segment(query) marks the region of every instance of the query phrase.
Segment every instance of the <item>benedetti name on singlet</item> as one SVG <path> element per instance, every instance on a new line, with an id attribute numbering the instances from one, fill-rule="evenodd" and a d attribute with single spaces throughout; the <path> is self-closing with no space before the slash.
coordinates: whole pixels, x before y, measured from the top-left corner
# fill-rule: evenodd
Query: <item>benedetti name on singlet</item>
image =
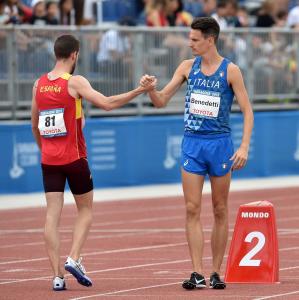
<path id="1" fill-rule="evenodd" d="M 229 85 L 227 81 L 227 69 L 230 61 L 224 58 L 215 73 L 210 76 L 207 76 L 201 72 L 201 57 L 197 57 L 194 61 L 188 79 L 188 87 L 185 99 L 185 116 L 184 120 L 185 124 L 185 130 L 206 134 L 230 133 L 229 116 L 234 95 L 232 88 Z"/>

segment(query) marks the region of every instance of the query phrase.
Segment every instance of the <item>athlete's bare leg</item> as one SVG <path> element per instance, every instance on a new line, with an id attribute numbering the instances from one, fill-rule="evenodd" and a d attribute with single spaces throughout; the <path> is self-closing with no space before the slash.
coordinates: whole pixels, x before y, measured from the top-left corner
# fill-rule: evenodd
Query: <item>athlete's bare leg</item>
<path id="1" fill-rule="evenodd" d="M 219 273 L 220 269 L 223 259 L 227 243 L 228 237 L 228 197 L 231 178 L 231 173 L 229 173 L 224 176 L 216 177 L 210 176 L 211 185 L 212 193 L 212 198 L 214 217 L 214 222 L 211 239 L 211 244 L 213 260 L 213 272 Z"/>
<path id="2" fill-rule="evenodd" d="M 46 192 L 47 209 L 45 226 L 44 231 L 44 236 L 46 244 L 46 248 L 54 274 L 54 276 L 63 276 L 63 273 L 60 268 L 60 251 L 59 226 L 60 218 L 64 200 L 63 197 L 63 192 Z"/>
<path id="3" fill-rule="evenodd" d="M 193 270 L 198 273 L 202 274 L 202 260 L 204 244 L 204 240 L 202 227 L 200 218 L 201 208 L 202 190 L 204 182 L 204 176 L 197 175 L 192 173 L 189 173 L 182 169 L 182 181 L 185 201 L 186 207 L 186 233 L 190 254 L 193 266 Z"/>
<path id="4" fill-rule="evenodd" d="M 93 191 L 80 195 L 74 195 L 75 200 L 77 205 L 78 215 L 74 226 L 73 235 L 72 245 L 70 253 L 70 257 L 75 260 L 79 259 L 82 247 L 88 235 L 89 231 L 92 221 L 92 211 L 93 195 Z"/>

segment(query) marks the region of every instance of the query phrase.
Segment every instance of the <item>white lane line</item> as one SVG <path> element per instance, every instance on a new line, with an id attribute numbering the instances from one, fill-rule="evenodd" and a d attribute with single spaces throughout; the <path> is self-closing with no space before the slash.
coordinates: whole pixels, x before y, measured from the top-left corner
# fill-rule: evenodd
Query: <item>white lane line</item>
<path id="1" fill-rule="evenodd" d="M 149 264 L 135 265 L 124 267 L 112 268 L 108 269 L 98 270 L 88 272 L 88 274 L 102 273 L 107 272 L 114 271 L 118 271 L 132 269 L 148 267 L 163 265 L 169 264 L 173 264 L 189 262 L 190 260 L 191 259 L 187 259 L 183 260 L 180 260 L 164 262 L 154 263 Z M 22 279 L 8 281 L 4 282 L 0 282 L 0 285 L 15 283 L 31 281 L 32 280 L 36 281 L 41 280 L 52 278 L 54 277 L 52 276 L 46 276 L 44 277 L 38 277 Z M 211 257 L 207 257 L 203 259 L 211 259 Z M 65 277 L 71 276 L 72 275 L 67 274 Z"/>
<path id="2" fill-rule="evenodd" d="M 280 251 L 285 251 L 298 250 L 299 248 L 299 247 L 287 247 L 289 248 L 284 248 L 278 250 Z"/>
<path id="3" fill-rule="evenodd" d="M 82 297 L 75 298 L 71 298 L 68 300 L 78 300 L 91 298 L 103 296 L 110 295 L 118 294 L 126 292 L 130 292 L 135 291 L 149 289 L 160 287 L 162 287 L 174 285 L 180 284 L 182 282 L 172 282 L 174 283 L 161 284 L 159 285 L 145 286 L 137 288 L 130 289 L 124 290 L 120 290 L 112 292 L 104 293 L 100 294 L 96 294 Z"/>
<path id="4" fill-rule="evenodd" d="M 282 271 L 287 270 L 298 269 L 299 267 L 299 266 L 292 266 L 294 267 L 281 268 L 278 270 Z"/>
<path id="5" fill-rule="evenodd" d="M 259 300 L 270 299 L 280 297 L 286 296 L 290 295 L 299 294 L 299 290 L 295 291 L 287 293 L 273 295 L 269 296 L 265 296 L 257 298 L 252 299 L 254 300 Z"/>
<path id="6" fill-rule="evenodd" d="M 101 233 L 108 232 L 123 232 L 125 231 L 133 233 L 114 235 L 90 236 L 89 239 L 98 239 L 107 238 L 122 237 L 134 235 L 134 233 L 139 234 L 148 233 L 146 234 L 157 232 L 158 229 L 135 229 L 137 230 L 132 229 L 124 230 L 126 229 L 119 230 L 115 229 L 111 230 L 108 229 L 104 230 L 97 229 L 93 223 L 93 227 L 95 229 L 91 229 L 90 233 L 103 232 Z M 9 248 L 13 248 L 18 247 L 44 245 L 44 242 L 34 242 L 30 243 L 23 243 L 4 245 L 0 245 L 0 249 Z M 148 220 L 155 221 L 159 221 L 165 218 L 152 218 L 150 219 L 143 219 L 137 220 L 130 222 L 131 221 L 125 222 L 108 222 L 104 225 L 118 225 L 131 223 L 135 223 L 144 222 Z M 299 233 L 299 230 L 295 228 L 285 228 L 283 229 L 278 229 L 278 236 L 290 235 Z M 162 229 L 160 233 L 169 231 L 180 232 L 184 232 L 186 229 L 176 229 L 178 230 L 170 229 Z M 205 232 L 211 232 L 213 228 L 206 228 L 202 230 Z M 64 239 L 60 242 L 68 242 L 72 239 Z M 105 223 L 98 223 L 97 226 L 101 227 Z M 234 223 L 229 230 L 231 233 L 233 230 Z M 69 232 L 65 229 L 61 229 L 60 232 Z M 23 233 L 23 230 L 18 230 L 20 231 L 16 233 Z M 179 219 L 183 217 L 174 217 Z M 38 229 L 34 229 L 35 232 Z M 66 228 L 68 227 L 63 227 Z M 1 234 L 1 229 L 0 232 Z M 9 230 L 4 230 L 7 231 Z M 15 231 L 17 230 L 12 230 Z M 141 232 L 136 232 L 139 231 Z"/>
<path id="7" fill-rule="evenodd" d="M 187 245 L 187 242 L 182 242 L 184 243 L 180 243 L 161 245 L 151 246 L 132 248 L 116 249 L 96 252 L 84 253 L 81 255 L 86 256 L 90 256 L 106 254 L 115 253 L 130 252 L 135 251 L 139 251 L 153 249 L 157 249 L 161 248 L 170 247 L 180 246 Z M 46 257 L 42 257 L 40 258 L 30 259 L 20 260 L 8 261 L 4 262 L 0 262 L 0 265 L 6 265 L 10 264 L 23 263 L 41 261 L 48 260 L 48 258 Z M 299 248 L 299 247 L 291 247 L 287 248 L 282 248 L 278 250 L 280 251 L 285 251 L 298 250 Z M 65 256 L 61 256 L 61 258 L 65 258 Z M 208 240 L 204 241 L 208 243 Z M 141 232 L 143 233 L 141 234 L 145 233 L 147 232 Z"/>
<path id="8" fill-rule="evenodd" d="M 133 248 L 128 248 L 109 250 L 95 252 L 83 253 L 82 256 L 90 256 L 106 254 L 117 253 L 129 252 L 147 250 L 165 248 L 170 247 L 174 247 L 187 245 L 187 241 L 182 243 L 164 244 L 152 246 L 139 247 Z M 47 260 L 49 259 L 46 257 L 42 257 L 40 258 L 21 260 L 17 260 L 5 262 L 1 262 L 0 265 L 14 264 L 17 263 L 31 262 Z M 65 256 L 61 256 L 62 259 Z"/>
<path id="9" fill-rule="evenodd" d="M 134 232 L 132 233 L 126 233 L 107 235 L 91 235 L 87 238 L 90 240 L 93 240 L 111 238 L 119 238 L 132 236 L 148 234 L 150 233 L 140 232 Z M 9 248 L 20 247 L 29 246 L 34 245 L 32 246 L 40 245 L 44 245 L 44 242 L 36 242 L 34 243 L 15 244 L 7 245 L 0 246 L 0 248 Z M 73 239 L 62 239 L 61 242 L 68 242 L 72 240 Z"/>
<path id="10" fill-rule="evenodd" d="M 91 271 L 87 273 L 89 274 L 101 273 L 113 271 L 118 271 L 132 269 L 148 267 L 163 265 L 190 262 L 190 259 L 186 259 L 184 260 L 178 260 L 166 262 L 153 263 L 149 264 L 135 265 L 124 267 L 114 268 L 99 270 Z M 53 277 L 51 276 L 47 276 L 43 277 L 39 277 L 22 279 L 10 280 L 11 281 L 0 282 L 0 285 L 15 283 L 25 282 L 33 280 L 35 281 L 48 279 Z M 204 257 L 203 260 L 208 260 L 212 259 L 212 257 Z M 292 267 L 292 269 L 299 268 L 299 266 L 295 266 L 297 267 Z M 287 268 L 282 268 L 281 271 L 289 269 Z M 66 274 L 65 277 L 72 276 L 67 274 Z M 225 255 L 224 258 L 227 258 L 227 255 Z M 186 244 L 188 243 L 183 243 Z M 149 248 L 151 247 L 146 247 Z M 122 249 L 125 250 L 127 249 Z"/>

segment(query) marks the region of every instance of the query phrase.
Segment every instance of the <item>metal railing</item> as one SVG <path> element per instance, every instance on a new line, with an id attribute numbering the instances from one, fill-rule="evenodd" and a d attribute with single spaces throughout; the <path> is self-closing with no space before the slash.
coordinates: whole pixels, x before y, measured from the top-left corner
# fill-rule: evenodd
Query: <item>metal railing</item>
<path id="1" fill-rule="evenodd" d="M 46 73 L 53 67 L 55 60 L 53 52 L 53 45 L 55 38 L 64 33 L 70 33 L 75 35 L 80 39 L 81 45 L 79 60 L 76 73 L 83 75 L 90 81 L 93 87 L 107 96 L 124 92 L 136 87 L 142 74 L 148 73 L 156 76 L 159 81 L 158 87 L 162 88 L 171 78 L 174 71 L 181 61 L 192 57 L 188 44 L 188 28 L 111 27 L 35 27 L 23 25 L 0 27 L 0 119 L 7 120 L 28 119 L 30 115 L 32 88 L 34 81 L 42 74 Z M 272 29 L 264 30 L 252 28 L 228 30 L 221 33 L 218 46 L 220 53 L 230 59 L 241 68 L 249 95 L 255 110 L 290 109 L 299 109 L 299 78 L 298 73 L 299 51 L 299 32 L 285 29 Z M 89 117 L 118 115 L 175 114 L 184 112 L 184 102 L 185 84 L 176 94 L 167 107 L 159 110 L 153 108 L 147 96 L 143 95 L 122 108 L 109 112 L 103 111 L 85 102 L 85 114 Z M 101 47 L 109 45 L 108 30 L 116 30 L 120 36 L 118 42 L 118 48 L 129 49 L 125 57 L 108 61 L 103 59 L 103 55 L 99 54 Z M 233 110 L 239 109 L 234 105 Z"/>

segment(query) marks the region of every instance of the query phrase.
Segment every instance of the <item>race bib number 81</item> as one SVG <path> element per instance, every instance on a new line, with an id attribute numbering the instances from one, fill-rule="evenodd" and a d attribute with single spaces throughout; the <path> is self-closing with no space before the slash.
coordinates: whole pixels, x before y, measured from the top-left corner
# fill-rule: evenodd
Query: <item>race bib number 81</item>
<path id="1" fill-rule="evenodd" d="M 56 108 L 58 109 L 44 110 L 39 112 L 39 121 L 38 126 L 40 133 L 40 135 L 44 137 L 45 138 L 50 138 L 60 136 L 65 136 L 67 133 L 64 120 L 64 108 Z"/>
<path id="2" fill-rule="evenodd" d="M 200 117 L 217 118 L 218 116 L 220 104 L 220 97 L 219 93 L 203 92 L 201 93 L 192 93 L 190 99 L 190 113 L 191 113 Z"/>

